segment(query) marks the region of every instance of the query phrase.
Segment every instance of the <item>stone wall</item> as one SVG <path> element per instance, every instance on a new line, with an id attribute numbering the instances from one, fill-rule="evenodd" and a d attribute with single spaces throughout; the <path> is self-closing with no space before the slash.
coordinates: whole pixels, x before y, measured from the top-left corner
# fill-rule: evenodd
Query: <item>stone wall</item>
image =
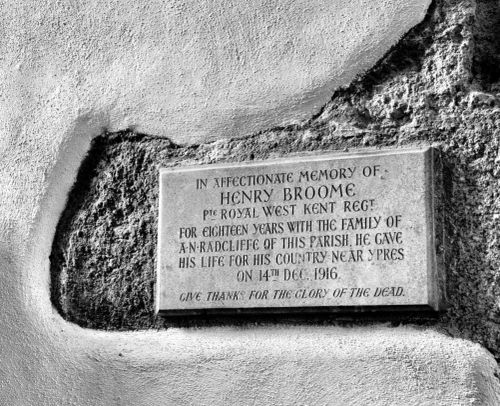
<path id="1" fill-rule="evenodd" d="M 132 404 L 330 404 L 415 405 L 500 404 L 497 360 L 500 355 L 499 261 L 500 91 L 500 6 L 498 1 L 434 0 L 427 10 L 428 2 L 358 2 L 349 7 L 333 2 L 300 3 L 287 21 L 255 2 L 249 10 L 257 10 L 241 27 L 258 27 L 257 33 L 275 25 L 289 34 L 275 34 L 277 40 L 318 29 L 315 46 L 292 44 L 305 59 L 284 61 L 297 73 L 288 77 L 286 90 L 279 99 L 272 82 L 281 75 L 280 58 L 295 54 L 283 45 L 272 59 L 266 52 L 273 47 L 251 47 L 248 54 L 227 48 L 242 66 L 239 83 L 231 73 L 235 66 L 216 66 L 229 55 L 208 52 L 210 40 L 227 38 L 225 22 L 248 12 L 234 4 L 227 21 L 222 3 L 199 2 L 194 23 L 183 19 L 186 3 L 88 3 L 77 6 L 48 1 L 38 8 L 24 2 L 7 5 L 5 19 L 9 34 L 5 36 L 0 116 L 0 193 L 0 301 L 1 349 L 0 391 L 7 404 Z M 383 147 L 396 148 L 431 144 L 439 150 L 444 164 L 445 249 L 447 308 L 437 316 L 408 315 L 344 320 L 333 316 L 186 318 L 174 321 L 156 317 L 153 310 L 159 167 L 259 160 L 314 151 L 333 151 Z M 186 60 L 182 58 L 186 29 L 195 31 L 196 44 Z M 215 103 L 197 93 L 207 83 L 195 81 L 197 69 L 205 73 L 198 76 L 216 84 L 208 87 Z M 355 37 L 352 47 L 339 54 L 328 45 L 333 41 L 346 42 Z M 169 44 L 167 33 L 180 35 L 179 44 Z M 270 81 L 257 81 L 268 74 L 264 65 L 273 69 Z M 243 60 L 259 56 L 260 68 Z M 347 16 L 343 26 L 333 24 L 338 16 Z M 276 15 L 276 23 L 260 18 L 264 15 Z M 293 24 L 305 20 L 304 32 Z M 176 84 L 183 76 L 188 86 Z M 192 70 L 172 69 L 191 65 Z"/>
<path id="2" fill-rule="evenodd" d="M 447 308 L 436 320 L 425 317 L 410 317 L 411 322 L 424 323 L 447 331 L 452 335 L 471 339 L 484 345 L 497 356 L 500 344 L 500 308 L 498 304 L 500 259 L 498 221 L 500 217 L 499 179 L 500 173 L 500 104 L 499 10 L 495 2 L 485 2 L 474 5 L 437 3 L 432 6 L 425 21 L 416 27 L 373 68 L 347 88 L 337 91 L 320 113 L 303 124 L 268 130 L 252 136 L 189 146 L 173 143 L 167 139 L 127 131 L 103 134 L 95 139 L 83 165 L 57 232 L 52 253 L 52 295 L 54 303 L 67 318 L 85 327 L 108 329 L 131 329 L 168 327 L 169 322 L 155 317 L 153 309 L 158 202 L 158 173 L 160 167 L 258 160 L 304 152 L 432 144 L 440 150 L 445 167 L 445 227 L 448 243 L 445 251 Z M 222 319 L 219 323 L 242 321 Z M 198 325 L 206 324 L 207 320 L 197 320 Z M 257 317 L 251 321 L 268 321 Z"/>

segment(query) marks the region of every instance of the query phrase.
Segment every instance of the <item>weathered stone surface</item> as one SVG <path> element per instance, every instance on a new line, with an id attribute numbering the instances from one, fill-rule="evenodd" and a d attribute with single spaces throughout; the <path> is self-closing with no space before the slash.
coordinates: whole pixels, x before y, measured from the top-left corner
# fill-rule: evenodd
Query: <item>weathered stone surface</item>
<path id="1" fill-rule="evenodd" d="M 438 310 L 438 280 L 434 229 L 434 161 L 432 148 L 418 150 L 361 151 L 349 154 L 323 155 L 260 162 L 164 169 L 160 171 L 159 243 L 157 259 L 156 309 L 169 314 L 213 310 L 296 311 L 300 308 L 326 308 L 332 311 L 385 309 L 389 306 L 424 308 Z"/>
<path id="2" fill-rule="evenodd" d="M 75 56 L 66 50 L 71 38 L 56 46 L 62 56 L 45 66 L 34 55 L 47 51 L 39 43 L 54 38 L 43 30 L 55 32 L 70 24 L 69 31 L 79 37 L 71 21 L 85 21 L 91 33 L 108 33 L 109 20 L 100 19 L 102 6 L 122 7 L 124 2 L 90 3 L 95 14 L 78 2 L 56 4 L 85 11 L 90 18 L 63 19 L 64 12 L 46 13 L 42 7 L 48 3 L 9 3 L 3 18 L 2 57 L 2 77 L 11 92 L 1 91 L 0 240 L 1 365 L 0 386 L 3 401 L 13 404 L 53 405 L 124 404 L 136 405 L 257 403 L 264 404 L 328 403 L 385 405 L 389 404 L 422 405 L 499 405 L 498 371 L 490 354 L 478 345 L 453 335 L 481 343 L 498 356 L 499 331 L 498 168 L 499 112 L 498 1 L 436 0 L 425 20 L 363 78 L 344 91 L 336 93 L 322 116 L 303 126 L 289 126 L 238 140 L 183 146 L 153 137 L 109 136 L 102 131 L 128 124 L 104 95 L 112 81 L 98 81 L 93 99 L 85 92 L 92 87 L 85 72 L 62 64 Z M 227 327 L 174 328 L 134 332 L 107 332 L 81 328 L 63 319 L 49 301 L 49 259 L 55 228 L 91 136 L 103 133 L 90 152 L 91 160 L 109 179 L 95 177 L 92 171 L 79 179 L 90 179 L 86 203 L 70 197 L 69 211 L 79 204 L 86 209 L 79 219 L 81 229 L 67 227 L 68 236 L 93 237 L 87 245 L 100 244 L 109 249 L 119 238 L 101 239 L 113 224 L 107 209 L 113 206 L 127 208 L 145 197 L 156 203 L 157 162 L 170 165 L 272 158 L 297 151 L 438 142 L 444 155 L 447 216 L 445 224 L 450 239 L 446 248 L 449 308 L 438 323 L 406 328 L 391 322 L 370 327 L 342 325 L 329 319 L 264 323 L 236 321 Z M 79 285 L 78 273 L 66 286 L 90 307 L 73 307 L 75 314 L 85 311 L 79 322 L 84 325 L 118 329 L 156 327 L 150 295 L 154 263 L 148 262 L 150 242 L 156 242 L 154 225 L 121 241 L 129 243 L 136 237 L 138 250 L 124 260 L 134 258 L 136 267 L 106 263 L 96 276 L 104 279 L 101 290 Z M 161 110 L 162 95 L 145 105 L 142 92 L 157 92 L 157 81 L 138 83 L 133 68 L 121 83 L 123 92 L 134 82 L 137 96 L 128 105 L 146 112 L 135 116 L 144 131 L 155 127 L 151 104 Z M 81 43 L 110 63 L 100 67 L 112 79 L 120 69 L 119 59 L 104 52 L 97 37 Z M 155 206 L 136 204 L 127 220 L 138 225 L 141 216 L 156 218 Z M 84 227 L 87 216 L 100 217 L 100 229 L 93 236 L 90 226 Z M 8 33 L 24 32 L 31 47 L 20 41 L 6 43 Z M 127 166 L 140 167 L 142 184 L 136 184 Z M 58 236 L 57 242 L 69 257 L 70 247 Z M 121 194 L 135 186 L 135 196 Z M 104 194 L 111 198 L 93 205 Z M 122 189 L 123 173 L 129 186 Z M 18 56 L 25 64 L 11 63 Z M 74 238 L 66 241 L 85 246 Z M 124 284 L 114 289 L 121 276 Z M 53 79 L 61 65 L 63 73 Z M 130 20 L 125 17 L 124 34 Z M 74 190 L 83 190 L 81 181 Z"/>
<path id="3" fill-rule="evenodd" d="M 500 289 L 496 270 L 500 268 L 498 214 L 500 210 L 498 197 L 500 120 L 499 97 L 499 72 L 491 67 L 491 61 L 499 61 L 497 51 L 491 42 L 493 36 L 498 39 L 498 6 L 496 2 L 481 3 L 476 6 L 469 2 L 438 3 L 434 6 L 425 23 L 415 29 L 374 69 L 347 89 L 337 92 L 322 114 L 309 124 L 273 130 L 243 139 L 222 141 L 194 146 L 180 146 L 163 139 L 130 133 L 106 134 L 96 139 L 88 157 L 89 168 L 82 172 L 68 203 L 67 213 L 55 242 L 65 262 L 53 259 L 53 300 L 67 318 L 89 327 L 122 329 L 169 326 L 154 316 L 154 280 L 158 198 L 157 178 L 160 167 L 227 162 L 237 162 L 286 156 L 294 152 L 336 150 L 382 146 L 404 146 L 435 142 L 441 151 L 444 165 L 445 215 L 444 227 L 448 238 L 445 249 L 447 309 L 436 324 L 453 335 L 471 339 L 484 345 L 496 355 L 500 354 L 500 313 L 497 305 Z M 133 253 L 115 244 L 114 225 L 125 222 L 119 210 L 127 210 L 126 224 L 137 231 L 142 218 L 142 231 L 131 234 L 126 241 L 137 248 Z M 104 256 L 112 249 L 120 251 L 116 264 L 101 262 L 95 278 L 87 278 L 87 266 L 68 266 L 76 261 L 95 263 L 95 257 Z M 96 288 L 92 282 L 104 277 L 105 283 Z M 101 224 L 99 235 L 93 224 Z M 133 279 L 137 282 L 129 286 L 125 281 Z M 80 258 L 81 249 L 87 254 Z"/>

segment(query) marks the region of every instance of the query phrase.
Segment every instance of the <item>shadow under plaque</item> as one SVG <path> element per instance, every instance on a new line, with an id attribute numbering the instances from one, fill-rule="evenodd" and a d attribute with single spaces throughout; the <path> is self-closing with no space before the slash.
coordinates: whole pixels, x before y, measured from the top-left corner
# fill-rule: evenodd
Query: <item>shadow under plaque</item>
<path id="1" fill-rule="evenodd" d="M 438 311 L 443 302 L 441 297 L 440 246 L 443 236 L 438 234 L 440 176 L 438 152 L 428 148 L 361 152 L 345 154 L 334 153 L 257 162 L 164 169 L 160 170 L 160 195 L 156 311 L 163 315 L 267 313 L 336 312 Z"/>

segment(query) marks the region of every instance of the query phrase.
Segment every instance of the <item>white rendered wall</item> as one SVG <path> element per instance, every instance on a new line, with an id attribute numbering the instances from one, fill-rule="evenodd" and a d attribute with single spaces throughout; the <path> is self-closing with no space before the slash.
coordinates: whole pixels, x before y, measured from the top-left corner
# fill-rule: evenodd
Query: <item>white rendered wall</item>
<path id="1" fill-rule="evenodd" d="M 379 327 L 280 327 L 179 329 L 126 333 L 85 330 L 63 320 L 50 304 L 49 257 L 55 227 L 78 168 L 92 138 L 106 129 L 115 131 L 131 127 L 146 133 L 168 137 L 177 142 L 190 143 L 247 135 L 266 128 L 306 119 L 318 111 L 338 86 L 348 84 L 355 75 L 372 66 L 405 32 L 424 18 L 429 1 L 386 0 L 382 1 L 217 1 L 31 2 L 23 0 L 3 3 L 0 53 L 0 403 L 8 405 L 65 405 L 292 404 L 451 405 L 493 401 L 497 387 L 492 378 L 496 363 L 481 346 L 425 329 Z"/>

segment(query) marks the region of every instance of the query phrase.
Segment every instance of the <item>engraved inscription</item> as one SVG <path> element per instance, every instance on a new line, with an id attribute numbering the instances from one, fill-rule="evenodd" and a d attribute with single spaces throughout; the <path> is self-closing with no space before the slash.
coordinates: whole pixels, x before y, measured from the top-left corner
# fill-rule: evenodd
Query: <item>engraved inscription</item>
<path id="1" fill-rule="evenodd" d="M 321 307 L 341 308 L 347 306 L 426 305 L 436 309 L 435 275 L 432 238 L 432 149 L 421 150 L 377 152 L 369 154 L 332 155 L 246 164 L 236 164 L 162 170 L 160 176 L 159 264 L 158 272 L 157 307 L 159 311 L 210 309 Z"/>

